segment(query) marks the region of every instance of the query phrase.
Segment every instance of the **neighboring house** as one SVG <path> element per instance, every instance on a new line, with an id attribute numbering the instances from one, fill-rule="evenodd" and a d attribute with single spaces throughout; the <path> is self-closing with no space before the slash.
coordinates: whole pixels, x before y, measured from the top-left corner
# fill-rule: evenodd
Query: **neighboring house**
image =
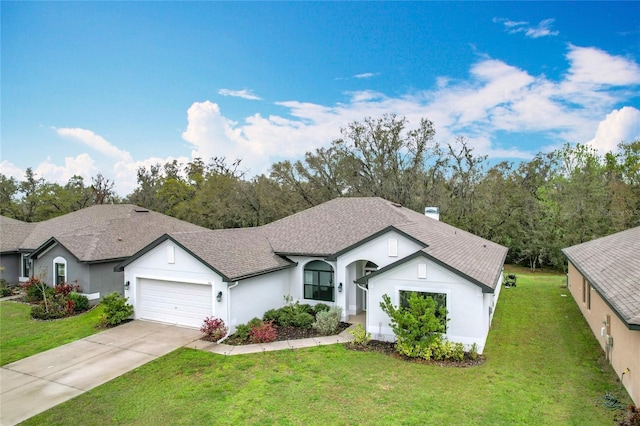
<path id="1" fill-rule="evenodd" d="M 204 228 L 133 205 L 124 204 L 108 205 L 97 205 L 41 222 L 25 223 L 2 217 L 0 239 L 2 243 L 2 264 L 5 268 L 6 278 L 11 284 L 27 280 L 29 276 L 40 277 L 50 286 L 61 282 L 78 283 L 83 293 L 93 300 L 115 291 L 123 294 L 123 273 L 114 271 L 114 266 L 140 250 L 166 232 L 200 230 Z"/>
<path id="2" fill-rule="evenodd" d="M 590 327 L 603 349 L 608 360 L 611 364 L 636 405 L 640 406 L 640 226 L 628 230 L 563 249 L 568 259 L 568 286 L 572 295 Z"/>
<path id="3" fill-rule="evenodd" d="M 28 258 L 30 251 L 22 249 L 22 243 L 35 227 L 35 223 L 28 223 L 2 216 L 0 216 L 0 278 L 6 280 L 8 284 L 15 285 L 28 280 L 29 274 L 29 263 Z"/>
<path id="4" fill-rule="evenodd" d="M 285 295 L 308 304 L 323 303 L 342 307 L 343 318 L 364 313 L 366 328 L 377 339 L 395 339 L 388 318 L 380 308 L 381 296 L 387 293 L 396 306 L 412 292 L 428 293 L 445 305 L 448 312 L 447 337 L 468 347 L 475 343 L 483 350 L 502 282 L 502 271 L 507 248 L 380 198 L 338 198 L 264 226 L 254 228 L 181 232 L 168 232 L 122 263 L 116 270 L 124 272 L 125 294 L 133 305 L 135 317 L 195 327 L 200 326 L 206 316 L 221 317 L 232 329 L 271 309 L 283 306 Z"/>

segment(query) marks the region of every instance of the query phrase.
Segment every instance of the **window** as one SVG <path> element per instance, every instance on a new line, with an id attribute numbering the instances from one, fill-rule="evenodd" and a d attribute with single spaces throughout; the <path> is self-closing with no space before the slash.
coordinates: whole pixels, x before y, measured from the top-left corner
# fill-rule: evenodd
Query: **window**
<path id="1" fill-rule="evenodd" d="M 22 254 L 21 271 L 21 277 L 29 277 L 30 275 L 30 269 L 29 254 L 25 253 Z"/>
<path id="2" fill-rule="evenodd" d="M 67 282 L 67 263 L 65 259 L 61 257 L 56 257 L 54 260 L 54 285 L 58 285 Z"/>
<path id="3" fill-rule="evenodd" d="M 587 302 L 587 309 L 590 310 L 591 308 L 591 287 L 589 283 L 587 281 L 587 296 L 586 294 Z"/>
<path id="4" fill-rule="evenodd" d="M 421 297 L 425 298 L 429 298 L 433 299 L 436 303 L 436 317 L 444 321 L 446 327 L 446 317 L 441 310 L 443 307 L 446 311 L 447 303 L 446 304 L 447 298 L 445 293 L 432 293 L 428 292 L 408 291 L 404 291 L 400 290 L 400 307 L 407 308 L 409 307 L 409 300 L 412 294 L 416 294 Z"/>
<path id="5" fill-rule="evenodd" d="M 333 268 L 328 263 L 321 261 L 312 261 L 305 266 L 304 273 L 304 299 L 327 301 L 334 302 Z"/>
<path id="6" fill-rule="evenodd" d="M 586 281 L 583 277 L 582 286 L 582 302 L 585 303 L 586 303 Z"/>

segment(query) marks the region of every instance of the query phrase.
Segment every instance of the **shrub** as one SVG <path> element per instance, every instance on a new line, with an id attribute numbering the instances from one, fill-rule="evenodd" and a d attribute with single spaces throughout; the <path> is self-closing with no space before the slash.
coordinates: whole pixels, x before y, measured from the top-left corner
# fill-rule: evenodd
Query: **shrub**
<path id="1" fill-rule="evenodd" d="M 87 297 L 76 292 L 73 292 L 68 295 L 69 300 L 73 301 L 74 305 L 74 312 L 81 312 L 85 311 L 89 309 L 89 301 Z"/>
<path id="2" fill-rule="evenodd" d="M 319 303 L 313 306 L 316 315 L 321 312 L 324 312 L 329 311 L 330 307 L 330 306 L 323 303 Z"/>
<path id="3" fill-rule="evenodd" d="M 63 300 L 51 300 L 46 307 L 42 304 L 36 304 L 31 306 L 31 317 L 35 319 L 44 320 L 49 320 L 63 318 L 68 316 L 66 304 Z"/>
<path id="4" fill-rule="evenodd" d="M 6 280 L 4 279 L 0 279 L 0 297 L 4 297 L 11 296 L 13 293 Z"/>
<path id="5" fill-rule="evenodd" d="M 31 277 L 26 283 L 22 284 L 23 289 L 25 290 L 27 302 L 32 303 L 38 302 L 43 300 L 43 291 L 45 288 L 45 284 L 41 282 L 39 278 L 35 277 Z"/>
<path id="6" fill-rule="evenodd" d="M 303 328 L 311 328 L 314 323 L 314 317 L 310 314 L 306 312 L 298 312 L 294 314 L 292 324 L 293 326 Z"/>
<path id="7" fill-rule="evenodd" d="M 469 355 L 472 360 L 476 360 L 478 357 L 479 356 L 478 351 L 478 345 L 475 343 L 473 343 L 469 351 Z"/>
<path id="8" fill-rule="evenodd" d="M 256 326 L 251 329 L 250 334 L 250 338 L 253 343 L 267 343 L 275 341 L 277 335 L 275 327 L 271 321 L 268 321 Z"/>
<path id="9" fill-rule="evenodd" d="M 309 314 L 313 316 L 315 315 L 315 312 L 314 307 L 308 304 L 298 304 L 296 301 L 295 308 L 296 312 L 304 312 Z"/>
<path id="10" fill-rule="evenodd" d="M 316 316 L 316 320 L 312 326 L 320 333 L 324 335 L 332 335 L 336 333 L 340 322 L 340 317 L 343 310 L 338 306 L 334 306 L 327 311 L 323 311 L 319 312 Z"/>
<path id="11" fill-rule="evenodd" d="M 249 339 L 251 330 L 256 327 L 261 325 L 264 321 L 258 318 L 254 318 L 247 323 L 248 324 L 243 324 L 237 325 L 235 331 L 233 335 L 242 341 Z"/>
<path id="12" fill-rule="evenodd" d="M 114 292 L 102 298 L 102 302 L 104 306 L 104 313 L 101 319 L 101 323 L 106 326 L 116 326 L 133 315 L 133 306 L 126 303 L 128 299 L 120 296 L 117 292 Z"/>
<path id="13" fill-rule="evenodd" d="M 280 324 L 280 316 L 281 312 L 280 309 L 271 309 L 267 311 L 266 311 L 264 315 L 263 316 L 263 320 L 266 322 L 270 321 L 276 324 Z"/>
<path id="14" fill-rule="evenodd" d="M 60 284 L 55 285 L 54 290 L 54 297 L 60 297 L 65 298 L 73 292 L 80 292 L 80 286 L 76 284 L 70 284 L 65 282 Z"/>
<path id="15" fill-rule="evenodd" d="M 348 332 L 353 336 L 353 340 L 351 343 L 358 346 L 366 346 L 371 339 L 371 334 L 367 332 L 365 328 L 361 324 L 357 324 L 355 328 Z"/>
<path id="16" fill-rule="evenodd" d="M 218 341 L 227 335 L 228 329 L 222 319 L 213 317 L 206 317 L 200 329 L 202 333 L 208 336 L 211 341 L 216 342 Z"/>
<path id="17" fill-rule="evenodd" d="M 385 294 L 380 305 L 383 311 L 390 317 L 392 329 L 397 338 L 396 350 L 403 355 L 414 358 L 418 357 L 427 359 L 431 358 L 433 349 L 438 349 L 442 341 L 442 336 L 446 329 L 446 322 L 441 319 L 446 317 L 446 309 L 442 308 L 438 309 L 436 301 L 429 297 L 425 299 L 414 293 L 409 296 L 408 307 L 396 307 L 392 305 L 389 296 Z"/>

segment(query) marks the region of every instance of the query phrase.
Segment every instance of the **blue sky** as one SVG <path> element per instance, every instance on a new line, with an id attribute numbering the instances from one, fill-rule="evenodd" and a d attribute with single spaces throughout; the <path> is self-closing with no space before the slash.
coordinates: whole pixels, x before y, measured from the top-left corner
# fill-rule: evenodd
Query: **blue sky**
<path id="1" fill-rule="evenodd" d="M 266 173 L 275 161 L 300 159 L 305 152 L 329 144 L 349 122 L 395 112 L 416 126 L 422 116 L 434 121 L 437 141 L 445 144 L 465 135 L 478 154 L 486 154 L 494 161 L 520 161 L 568 143 L 589 143 L 603 152 L 614 149 L 618 142 L 640 139 L 640 2 L 323 2 L 0 2 L 1 6 L 2 90 L 0 173 L 21 178 L 27 166 L 46 179 L 64 183 L 75 173 L 88 179 L 100 173 L 114 180 L 121 196 L 135 188 L 137 167 L 175 159 L 186 162 L 197 156 L 239 158 L 250 175 Z"/>

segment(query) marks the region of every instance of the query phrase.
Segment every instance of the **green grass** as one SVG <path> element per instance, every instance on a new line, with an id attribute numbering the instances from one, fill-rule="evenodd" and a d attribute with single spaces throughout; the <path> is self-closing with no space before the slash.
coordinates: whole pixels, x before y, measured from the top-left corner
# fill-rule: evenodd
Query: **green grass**
<path id="1" fill-rule="evenodd" d="M 474 425 L 552 424 L 599 425 L 612 423 L 613 413 L 599 405 L 599 399 L 606 391 L 619 392 L 614 372 L 603 361 L 603 354 L 566 289 L 562 288 L 565 276 L 520 273 L 517 288 L 503 289 L 485 352 L 486 362 L 480 366 L 465 368 L 443 367 L 410 363 L 376 353 L 353 352 L 340 345 L 227 357 L 189 349 L 180 349 L 31 419 L 25 424 L 117 424 L 140 425 L 154 424 L 289 425 L 327 424 Z"/>
<path id="2" fill-rule="evenodd" d="M 0 365 L 4 365 L 90 335 L 100 331 L 96 327 L 103 310 L 100 305 L 86 313 L 69 318 L 52 321 L 41 321 L 33 320 L 30 316 L 30 305 L 9 301 L 2 301 L 0 305 Z"/>

